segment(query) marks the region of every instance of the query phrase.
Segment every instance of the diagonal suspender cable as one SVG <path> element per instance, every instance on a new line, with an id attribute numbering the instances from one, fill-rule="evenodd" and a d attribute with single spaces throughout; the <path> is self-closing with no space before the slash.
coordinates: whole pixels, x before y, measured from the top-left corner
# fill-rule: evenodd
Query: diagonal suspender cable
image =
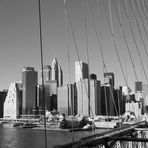
<path id="1" fill-rule="evenodd" d="M 106 115 L 109 116 L 108 107 L 107 94 L 106 90 L 107 92 L 106 87 L 104 87 L 105 101 Z M 101 24 L 99 25 L 98 23 L 99 28 L 100 40 L 100 46 L 103 52 L 102 36 L 101 29 Z M 97 10 L 97 14 L 100 19 L 100 24 L 101 22 L 101 18 L 99 16 L 100 13 L 99 12 L 100 9 L 98 7 L 100 4 L 101 7 L 101 1 L 96 0 L 96 4 L 98 9 Z M 103 64 L 103 74 L 106 72 L 104 71 L 105 69 Z M 107 120 L 108 122 L 108 117 Z M 99 3 L 99 2 L 100 2 L 100 3 Z"/>
<path id="2" fill-rule="evenodd" d="M 131 5 L 131 6 L 134 16 L 138 29 L 141 39 L 143 45 L 145 50 L 145 52 L 147 56 L 148 59 L 148 51 L 147 51 L 145 43 L 140 29 L 136 15 L 134 10 L 134 6 L 132 2 L 129 0 L 129 1 Z M 142 19 L 139 11 L 138 7 L 137 5 L 138 14 L 139 12 L 140 19 L 142 23 L 143 27 L 145 31 L 146 34 L 146 30 Z M 135 1 L 136 1 L 137 0 L 135 0 Z"/>
<path id="3" fill-rule="evenodd" d="M 119 0 L 118 1 L 118 12 L 115 4 L 114 2 L 114 6 L 116 11 L 118 21 L 119 21 L 121 32 L 122 35 L 127 48 L 129 55 L 132 65 L 135 75 L 137 81 L 138 81 L 138 77 L 136 72 L 135 67 L 131 54 L 130 49 L 127 42 L 125 34 L 123 28 L 121 16 L 120 2 Z M 133 109 L 134 110 L 135 110 L 133 106 L 132 105 Z M 118 13 L 119 11 L 119 15 Z M 118 94 L 119 96 L 119 93 Z"/>
<path id="4" fill-rule="evenodd" d="M 71 21 L 69 13 L 67 6 L 66 0 L 64 0 L 64 4 L 65 8 L 64 6 L 65 11 L 65 15 L 66 15 L 68 22 L 69 20 L 70 28 L 71 30 L 74 43 L 77 55 L 79 64 L 80 65 L 81 73 L 82 71 L 82 67 L 80 62 L 80 58 L 77 45 L 74 32 Z M 88 95 L 87 88 L 85 81 L 84 82 L 85 89 L 88 99 L 89 101 L 90 99 Z M 90 107 L 89 107 L 92 114 L 93 114 L 92 111 L 91 107 Z M 90 106 L 90 104 L 88 105 Z M 82 74 L 83 76 L 83 73 Z"/>
<path id="5" fill-rule="evenodd" d="M 110 0 L 109 1 L 109 7 L 110 17 L 110 21 L 111 25 L 110 23 L 111 27 L 111 31 L 112 39 L 114 47 L 115 50 L 118 57 L 119 62 L 122 72 L 124 79 L 125 82 L 128 87 L 127 83 L 126 76 L 125 76 L 122 64 L 120 58 L 116 45 L 115 40 L 113 27 L 112 18 L 111 7 Z M 105 11 L 106 11 L 106 10 L 105 9 Z M 107 16 L 107 13 L 106 14 Z"/>
<path id="6" fill-rule="evenodd" d="M 106 66 L 103 53 L 100 43 L 97 32 L 95 25 L 95 24 L 91 15 L 89 7 L 88 0 L 85 1 L 88 7 L 89 12 L 91 20 L 93 24 L 93 27 L 95 31 L 96 36 L 99 47 L 102 59 L 105 70 L 106 71 L 107 71 L 106 68 Z"/>
<path id="7" fill-rule="evenodd" d="M 71 75 L 70 61 L 70 53 L 69 42 L 68 38 L 69 40 L 68 31 L 68 20 L 66 14 L 67 16 L 66 12 L 65 10 L 65 13 L 65 21 L 66 35 L 66 41 L 67 49 L 68 63 L 68 67 L 69 79 L 69 83 L 70 85 L 71 83 L 71 76 L 70 73 Z M 73 116 L 72 118 L 72 141 L 74 144 L 74 137 L 73 122 Z M 71 114 L 74 115 L 73 112 L 74 114 L 74 101 L 72 98 L 72 102 L 71 107 L 72 105 L 71 110 Z M 69 88 L 70 89 L 71 89 L 70 86 L 69 84 Z M 65 1 L 63 2 L 65 3 Z M 64 6 L 65 8 L 65 6 L 64 4 Z M 64 8 L 64 10 L 66 9 Z"/>
<path id="8" fill-rule="evenodd" d="M 117 48 L 114 36 L 114 32 L 113 27 L 112 18 L 111 5 L 110 0 L 109 1 L 109 5 L 110 19 L 111 24 L 110 22 L 111 26 L 112 31 L 111 29 L 112 34 L 113 42 L 115 50 L 117 54 L 120 65 L 120 67 L 121 67 L 124 78 L 126 85 L 128 86 L 127 80 L 126 80 L 125 76 L 121 62 L 119 54 Z"/>
<path id="9" fill-rule="evenodd" d="M 125 43 L 129 56 L 131 61 L 135 76 L 136 80 L 137 81 L 138 81 L 138 77 L 136 72 L 134 63 L 132 57 L 132 53 L 131 55 L 130 49 L 127 42 L 123 27 L 121 19 L 121 13 L 120 4 L 119 0 L 118 0 L 119 4 L 118 2 L 118 12 L 115 4 L 114 2 L 114 6 L 116 11 L 117 18 L 119 22 L 120 26 L 121 33 Z M 119 14 L 118 13 L 119 10 Z M 120 16 L 118 15 L 120 14 Z"/>
<path id="10" fill-rule="evenodd" d="M 148 11 L 147 2 L 144 0 L 143 0 L 146 12 L 148 13 Z"/>
<path id="11" fill-rule="evenodd" d="M 133 30 L 130 22 L 129 17 L 125 8 L 123 1 L 121 0 L 123 5 L 123 10 L 124 10 L 128 21 L 128 25 L 132 34 L 135 45 L 137 51 L 140 61 L 140 62 L 142 66 L 143 70 L 147 83 L 148 83 L 148 81 L 146 73 L 143 62 L 142 61 L 140 52 L 137 44 Z"/>
<path id="12" fill-rule="evenodd" d="M 123 36 L 128 50 L 129 54 L 130 56 L 130 51 L 126 40 L 125 34 L 123 30 L 123 28 L 122 30 Z M 138 82 L 138 78 L 136 73 L 134 63 L 132 61 L 133 61 L 131 57 L 131 55 L 130 58 L 132 63 L 135 74 L 135 75 L 137 78 L 136 78 Z M 120 19 L 117 12 L 117 17 L 119 21 L 121 28 L 122 28 L 121 17 Z M 126 10 L 124 6 L 123 6 L 126 14 L 126 16 L 128 16 L 127 14 L 127 10 L 126 12 L 127 8 Z M 131 26 L 129 19 L 128 20 L 129 23 L 128 23 L 131 29 L 132 29 Z M 132 103 L 132 107 L 135 112 L 135 107 L 134 109 L 133 105 Z M 122 4 L 124 5 L 124 3 Z M 123 0 L 121 0 L 121 1 L 122 1 Z M 115 4 L 114 5 L 115 7 Z M 127 5 L 126 4 L 126 6 L 127 6 Z M 134 9 L 133 10 L 134 12 Z M 121 11 L 121 10 L 120 9 L 120 11 Z M 128 18 L 129 17 L 127 17 L 127 18 Z"/>
<path id="13" fill-rule="evenodd" d="M 68 70 L 69 76 L 69 85 L 71 82 L 71 78 L 70 73 L 71 75 L 70 61 L 70 53 L 69 42 L 68 38 L 69 40 L 68 31 L 68 21 L 66 17 L 66 13 L 65 15 L 65 21 L 66 35 L 66 43 L 67 49 L 68 63 L 68 68 L 69 72 Z"/>
<path id="14" fill-rule="evenodd" d="M 101 54 L 102 59 L 104 64 L 105 64 L 104 60 L 103 53 L 100 43 L 98 36 L 98 35 L 95 25 L 93 18 L 91 14 L 90 8 L 89 5 L 88 0 L 86 0 L 87 8 L 88 6 L 89 13 L 93 26 L 96 36 L 99 46 L 99 47 Z M 114 99 L 113 92 L 111 89 L 111 86 L 110 89 L 111 95 L 115 108 L 116 114 L 118 115 L 117 109 L 115 103 Z M 106 67 L 106 66 L 105 65 L 105 67 Z M 107 71 L 107 70 L 106 69 L 106 71 Z"/>
<path id="15" fill-rule="evenodd" d="M 86 50 L 87 55 L 88 67 L 88 77 L 90 74 L 89 66 L 90 66 L 89 60 L 89 56 L 88 43 L 88 39 L 87 26 L 87 19 L 86 21 L 87 17 L 86 19 L 86 13 L 84 0 L 81 2 L 83 2 L 83 6 L 84 16 L 84 25 L 85 31 L 85 35 L 86 39 L 85 37 L 86 43 L 86 48 L 87 52 Z M 88 80 L 88 98 L 90 98 L 90 77 Z M 91 106 L 90 108 L 91 105 L 89 105 L 89 115 L 90 115 L 90 114 Z M 88 99 L 89 103 L 90 104 L 90 99 L 89 100 Z"/>
<path id="16" fill-rule="evenodd" d="M 46 125 L 46 120 L 45 105 L 45 97 L 44 82 L 43 67 L 43 54 L 42 39 L 42 27 L 41 12 L 41 5 L 40 0 L 38 0 L 38 5 L 39 15 L 38 13 L 39 17 L 39 28 L 40 32 L 39 30 L 40 40 L 40 45 L 41 59 L 41 68 L 42 72 L 41 70 L 42 76 L 42 90 L 43 104 L 44 119 L 44 127 L 45 141 L 45 148 L 47 148 L 47 140 Z"/>
<path id="17" fill-rule="evenodd" d="M 99 47 L 102 59 L 103 65 L 103 70 L 104 68 L 106 72 L 107 71 L 104 59 L 103 53 L 100 42 L 98 38 L 98 36 L 94 22 L 90 12 L 88 1 L 86 0 L 86 2 L 89 12 L 90 17 L 93 24 L 93 25 L 97 39 L 97 40 Z M 108 112 L 107 101 L 106 88 L 107 87 L 104 87 L 105 97 L 106 113 L 108 117 L 109 114 Z"/>
<path id="18" fill-rule="evenodd" d="M 107 90 L 105 86 L 103 90 L 104 90 L 104 95 L 105 95 L 105 108 L 106 108 L 106 115 L 109 116 L 109 111 L 108 111 Z M 100 46 L 103 52 L 103 44 L 102 44 L 102 33 L 101 33 L 101 24 L 100 25 L 98 24 L 99 27 L 99 34 L 100 34 Z M 99 6 L 99 3 L 101 7 L 101 1 L 96 0 L 96 5 L 97 5 L 97 8 Z M 97 9 L 98 11 L 97 11 L 97 14 L 99 18 L 99 15 L 100 13 L 99 13 L 99 9 Z M 103 65 L 103 75 L 105 73 L 105 69 Z M 100 23 L 101 23 L 101 19 L 100 19 Z M 107 121 L 108 121 L 108 118 L 107 118 Z M 99 2 L 100 2 L 100 3 Z M 105 82 L 104 83 L 105 83 Z"/>
<path id="19" fill-rule="evenodd" d="M 146 21 L 147 26 L 148 24 L 148 20 L 145 8 L 144 3 L 144 2 L 143 0 L 141 3 L 141 0 L 139 1 L 143 14 L 143 15 Z M 143 30 L 147 32 L 146 33 L 147 37 L 148 37 L 147 31 L 146 31 L 146 28 L 144 28 L 145 30 Z M 141 18 L 142 20 L 142 17 L 143 16 L 139 15 Z M 142 23 L 143 24 L 144 24 L 143 20 Z M 142 2 L 143 2 L 143 4 L 141 4 Z M 138 12 L 139 14 L 139 11 Z"/>

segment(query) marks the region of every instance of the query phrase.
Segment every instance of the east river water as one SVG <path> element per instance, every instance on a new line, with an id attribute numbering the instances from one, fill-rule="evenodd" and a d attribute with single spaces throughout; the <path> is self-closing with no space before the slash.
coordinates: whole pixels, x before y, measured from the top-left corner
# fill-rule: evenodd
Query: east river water
<path id="1" fill-rule="evenodd" d="M 17 128 L 1 125 L 0 126 L 0 148 L 44 148 L 45 145 L 44 144 L 45 139 L 44 138 L 44 131 L 42 130 L 38 130 L 27 128 L 29 129 Z M 73 134 L 71 132 L 67 132 L 61 131 L 63 132 L 55 131 L 47 131 L 47 144 L 48 148 L 52 148 L 55 145 L 67 143 L 72 141 Z M 85 131 L 81 132 L 74 132 L 74 140 L 78 140 L 83 137 L 89 135 L 94 134 L 94 131 Z M 97 131 L 97 133 L 99 133 L 103 132 L 102 129 L 101 131 Z M 96 134 L 96 131 L 95 132 Z"/>
<path id="2" fill-rule="evenodd" d="M 45 141 L 44 130 L 31 129 L 29 128 L 27 129 L 10 127 L 10 125 L 6 125 L 8 124 L 4 125 L 0 125 L 0 148 L 44 148 L 45 146 Z M 105 130 L 94 130 L 96 131 L 92 131 L 74 132 L 75 133 L 64 131 L 47 131 L 47 147 L 49 148 L 53 148 L 54 145 L 64 144 L 67 143 L 72 142 L 73 136 L 75 141 L 81 139 L 82 137 L 97 133 L 100 133 L 104 131 Z M 135 143 L 126 142 L 122 143 L 123 146 L 129 148 L 140 148 L 138 147 L 144 148 L 148 148 L 148 143 Z M 140 137 L 144 138 L 148 138 L 148 131 L 145 131 Z"/>

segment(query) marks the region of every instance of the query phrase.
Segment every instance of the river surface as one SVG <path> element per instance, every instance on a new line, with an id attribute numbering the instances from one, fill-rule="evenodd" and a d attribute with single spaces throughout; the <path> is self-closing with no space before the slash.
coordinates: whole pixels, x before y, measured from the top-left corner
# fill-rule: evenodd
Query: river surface
<path id="1" fill-rule="evenodd" d="M 44 148 L 45 138 L 44 134 L 45 135 L 43 130 L 27 129 L 20 128 L 16 128 L 9 126 L 0 125 L 0 148 Z M 74 140 L 78 140 L 83 137 L 89 135 L 96 133 L 100 133 L 104 131 L 103 130 L 99 130 L 97 131 L 93 131 L 73 132 L 75 133 L 73 134 L 70 132 L 65 131 L 67 132 L 61 131 L 63 132 L 55 131 L 47 131 L 47 144 L 48 148 L 52 148 L 55 145 L 63 144 L 67 143 L 72 142 L 73 136 L 74 135 Z"/>

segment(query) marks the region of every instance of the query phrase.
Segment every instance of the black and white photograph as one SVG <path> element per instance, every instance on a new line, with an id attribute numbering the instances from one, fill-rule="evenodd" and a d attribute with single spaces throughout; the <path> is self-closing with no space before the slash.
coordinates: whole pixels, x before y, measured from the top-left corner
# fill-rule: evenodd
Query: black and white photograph
<path id="1" fill-rule="evenodd" d="M 0 99 L 0 148 L 148 148 L 148 0 L 0 0 Z"/>

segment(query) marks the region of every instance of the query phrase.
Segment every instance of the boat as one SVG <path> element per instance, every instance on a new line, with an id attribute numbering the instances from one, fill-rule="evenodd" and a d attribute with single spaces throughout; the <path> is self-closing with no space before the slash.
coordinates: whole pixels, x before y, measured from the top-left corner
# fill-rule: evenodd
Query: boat
<path id="1" fill-rule="evenodd" d="M 79 119 L 80 118 L 74 117 L 65 117 L 60 123 L 60 128 L 65 129 L 69 129 L 70 132 L 75 131 L 86 131 L 90 130 L 95 129 L 95 124 L 92 124 L 94 123 L 87 118 L 88 117 L 83 116 L 83 117 Z"/>
<path id="2" fill-rule="evenodd" d="M 21 127 L 25 124 L 22 122 L 14 122 L 13 125 L 13 127 Z"/>
<path id="3" fill-rule="evenodd" d="M 82 128 L 78 128 L 70 129 L 69 132 L 73 132 L 74 130 L 74 132 L 79 131 L 91 131 L 96 129 L 96 127 L 92 125 L 87 124 L 87 125 Z"/>
<path id="4" fill-rule="evenodd" d="M 26 123 L 21 127 L 24 128 L 32 128 L 37 127 L 37 125 L 33 123 Z"/>

